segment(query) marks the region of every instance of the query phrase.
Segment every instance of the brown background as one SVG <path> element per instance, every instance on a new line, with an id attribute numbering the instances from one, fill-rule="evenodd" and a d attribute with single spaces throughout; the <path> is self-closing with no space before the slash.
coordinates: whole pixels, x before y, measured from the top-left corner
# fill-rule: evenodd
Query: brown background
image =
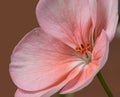
<path id="1" fill-rule="evenodd" d="M 13 49 L 20 39 L 29 31 L 38 26 L 38 25 L 35 14 L 35 7 L 38 1 L 39 0 L 0 0 L 0 97 L 14 97 L 14 93 L 16 89 L 15 85 L 13 83 L 10 78 L 8 69 L 10 60 L 10 56 Z M 109 58 L 105 66 L 102 70 L 103 73 L 107 83 L 108 83 L 115 97 L 120 97 L 120 39 L 117 38 L 113 40 L 110 46 L 110 49 Z M 96 77 L 95 78 L 91 84 L 87 87 L 80 91 L 76 93 L 75 97 L 107 97 L 107 96 L 104 91 Z"/>

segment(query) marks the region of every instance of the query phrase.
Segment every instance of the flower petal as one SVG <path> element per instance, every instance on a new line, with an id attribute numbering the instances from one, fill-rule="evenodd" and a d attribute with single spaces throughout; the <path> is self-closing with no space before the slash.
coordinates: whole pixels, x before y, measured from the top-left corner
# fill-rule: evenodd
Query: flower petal
<path id="1" fill-rule="evenodd" d="M 99 31 L 99 34 L 102 30 L 103 29 L 104 29 L 108 37 L 108 38 L 110 42 L 113 38 L 115 34 L 116 26 L 117 28 L 118 14 L 118 0 L 97 0 L 97 10 L 98 8 L 97 13 L 97 19 L 96 26 L 97 24 L 96 29 L 97 34 Z"/>
<path id="2" fill-rule="evenodd" d="M 15 96 L 16 97 L 49 97 L 60 90 L 63 86 L 71 80 L 77 75 L 78 75 L 81 69 L 80 69 L 76 66 L 69 74 L 65 79 L 65 80 L 57 85 L 54 86 L 48 89 L 43 90 L 35 92 L 26 91 L 19 89 L 16 91 Z"/>
<path id="3" fill-rule="evenodd" d="M 95 12 L 93 5 L 96 3 L 92 1 L 92 2 L 91 2 L 87 0 L 40 0 L 37 6 L 36 11 L 38 21 L 40 25 L 45 32 L 49 33 L 55 37 L 56 37 L 70 46 L 74 48 L 77 45 L 79 45 L 79 43 L 84 43 L 84 41 L 88 41 L 89 31 L 93 23 L 92 24 L 92 20 L 95 21 L 93 18 L 95 17 L 95 13 L 94 15 L 91 13 L 92 11 Z M 93 4 L 91 3 L 95 3 Z"/>
<path id="4" fill-rule="evenodd" d="M 76 78 L 72 80 L 62 89 L 61 94 L 73 93 L 80 90 L 85 87 L 89 84 L 90 84 L 90 83 L 98 72 L 104 65 L 106 61 L 108 56 L 109 42 L 106 35 L 104 31 L 100 33 L 102 34 L 97 38 L 94 49 L 93 48 L 92 58 L 92 62 L 87 65 L 80 73 L 77 77 L 76 75 Z"/>
<path id="5" fill-rule="evenodd" d="M 97 39 L 95 43 L 95 45 L 93 49 L 92 56 L 92 60 L 98 64 L 100 69 L 103 67 L 108 57 L 109 49 L 109 40 L 107 36 L 105 31 L 103 30 L 100 35 Z"/>
<path id="6" fill-rule="evenodd" d="M 45 89 L 50 87 L 62 81 L 75 66 L 79 63 L 74 61 L 78 59 L 72 55 L 73 50 L 63 43 L 50 35 L 49 35 L 38 28 L 36 28 L 26 35 L 15 48 L 11 57 L 10 69 L 10 73 L 13 80 L 16 85 L 20 88 L 24 90 L 34 91 L 36 90 Z"/>
<path id="7" fill-rule="evenodd" d="M 93 79 L 96 73 L 97 68 L 98 69 L 96 65 L 97 64 L 90 63 L 92 64 L 88 64 L 88 66 L 81 71 L 79 75 L 75 76 L 77 77 L 75 78 L 68 83 L 62 90 L 60 93 L 63 94 L 73 93 L 78 91 L 87 86 Z"/>

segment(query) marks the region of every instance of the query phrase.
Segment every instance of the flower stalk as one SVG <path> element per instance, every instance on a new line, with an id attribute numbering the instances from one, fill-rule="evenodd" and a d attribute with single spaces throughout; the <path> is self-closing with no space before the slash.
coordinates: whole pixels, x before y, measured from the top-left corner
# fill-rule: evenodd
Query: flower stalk
<path id="1" fill-rule="evenodd" d="M 97 76 L 101 84 L 105 91 L 108 96 L 109 97 L 114 97 L 108 86 L 105 81 L 103 77 L 101 72 L 98 72 Z"/>
<path id="2" fill-rule="evenodd" d="M 62 94 L 58 94 L 58 97 L 64 97 L 66 96 Z"/>
<path id="3" fill-rule="evenodd" d="M 74 94 L 68 94 L 64 95 L 62 94 L 58 94 L 58 97 L 74 97 Z"/>

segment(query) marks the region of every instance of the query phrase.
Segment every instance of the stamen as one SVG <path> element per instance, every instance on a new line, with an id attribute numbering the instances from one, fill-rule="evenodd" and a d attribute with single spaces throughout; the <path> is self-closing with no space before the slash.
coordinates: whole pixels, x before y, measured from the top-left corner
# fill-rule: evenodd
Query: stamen
<path id="1" fill-rule="evenodd" d="M 76 52 L 80 52 L 81 49 L 78 45 L 75 50 Z"/>
<path id="2" fill-rule="evenodd" d="M 91 47 L 89 43 L 87 43 L 85 47 L 82 43 L 80 48 L 80 46 L 77 46 L 75 50 L 75 51 L 80 53 L 81 54 L 86 54 L 87 56 L 87 51 L 90 50 Z"/>
<path id="3" fill-rule="evenodd" d="M 86 50 L 90 50 L 91 47 L 89 43 L 87 43 L 86 46 Z"/>

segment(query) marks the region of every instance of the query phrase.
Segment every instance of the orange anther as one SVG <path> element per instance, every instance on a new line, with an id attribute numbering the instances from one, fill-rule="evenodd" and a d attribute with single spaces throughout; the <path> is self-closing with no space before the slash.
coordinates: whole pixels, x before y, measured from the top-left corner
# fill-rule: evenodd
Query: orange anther
<path id="1" fill-rule="evenodd" d="M 85 48 L 83 46 L 79 47 L 81 46 L 77 46 L 75 50 L 75 51 L 81 53 L 79 54 L 83 54 L 85 52 Z"/>
<path id="2" fill-rule="evenodd" d="M 89 43 L 87 43 L 85 47 L 82 43 L 80 48 L 80 46 L 77 46 L 75 50 L 75 51 L 80 53 L 81 54 L 85 54 L 87 50 L 90 50 L 90 46 L 91 47 Z"/>
<path id="3" fill-rule="evenodd" d="M 79 52 L 81 49 L 78 45 L 75 50 L 77 52 Z"/>
<path id="4" fill-rule="evenodd" d="M 90 46 L 91 47 L 89 43 L 87 43 L 85 48 L 87 49 L 85 50 L 90 50 Z"/>

